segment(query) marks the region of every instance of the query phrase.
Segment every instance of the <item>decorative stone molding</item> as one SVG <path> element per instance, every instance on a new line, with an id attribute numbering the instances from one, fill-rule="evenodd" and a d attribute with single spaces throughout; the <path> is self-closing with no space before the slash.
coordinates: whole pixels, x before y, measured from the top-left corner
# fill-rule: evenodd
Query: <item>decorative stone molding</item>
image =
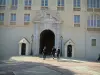
<path id="1" fill-rule="evenodd" d="M 34 27 L 33 25 L 34 29 L 34 36 L 35 34 L 34 39 L 34 55 L 38 55 L 39 53 L 40 38 L 40 35 L 42 31 L 50 29 L 48 30 L 51 30 L 55 35 L 55 47 L 58 48 L 60 43 L 59 44 L 60 40 L 59 40 L 61 35 L 60 31 L 61 33 L 61 26 L 60 26 L 62 22 L 58 13 L 59 12 L 52 11 L 54 10 L 44 9 L 46 10 L 41 10 L 37 12 L 35 18 L 33 19 Z"/>

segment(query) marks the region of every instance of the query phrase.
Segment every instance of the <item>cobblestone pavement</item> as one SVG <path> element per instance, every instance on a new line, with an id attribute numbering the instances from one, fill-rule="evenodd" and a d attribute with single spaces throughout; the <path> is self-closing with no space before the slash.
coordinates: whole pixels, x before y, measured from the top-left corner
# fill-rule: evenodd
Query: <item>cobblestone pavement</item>
<path id="1" fill-rule="evenodd" d="M 98 62 L 92 62 L 79 60 L 71 59 L 66 59 L 62 58 L 58 60 L 56 59 L 57 58 L 53 59 L 50 57 L 49 57 L 45 60 L 44 60 L 40 57 L 23 56 L 17 56 L 19 57 L 15 56 L 17 57 L 12 57 L 10 60 L 6 61 L 2 61 L 2 63 L 0 63 L 0 75 L 100 75 L 100 63 Z"/>

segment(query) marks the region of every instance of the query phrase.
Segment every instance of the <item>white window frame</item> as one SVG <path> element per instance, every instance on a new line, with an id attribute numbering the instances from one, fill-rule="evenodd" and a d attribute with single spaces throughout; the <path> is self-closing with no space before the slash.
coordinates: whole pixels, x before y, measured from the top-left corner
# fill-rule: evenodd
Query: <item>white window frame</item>
<path id="1" fill-rule="evenodd" d="M 75 23 L 75 19 L 74 19 L 74 24 L 79 24 L 80 24 L 80 15 L 74 15 L 74 18 L 75 18 L 75 16 L 79 16 L 79 22 L 77 22 Z"/>
<path id="2" fill-rule="evenodd" d="M 76 6 L 74 6 L 74 2 L 75 0 L 74 0 L 73 1 L 73 6 L 74 8 L 81 8 L 81 0 L 80 1 L 80 7 L 78 7 L 78 3 L 77 5 L 78 1 L 79 0 L 76 0 L 76 2 L 75 1 L 76 5 L 75 3 Z"/>
<path id="3" fill-rule="evenodd" d="M 24 14 L 24 22 L 30 22 L 30 14 Z M 29 15 L 29 21 L 26 21 L 25 18 L 27 16 Z"/>
<path id="4" fill-rule="evenodd" d="M 5 0 L 5 4 L 1 4 L 0 6 L 6 6 L 6 0 Z M 2 0 L 2 1 L 3 1 L 4 0 Z"/>
<path id="5" fill-rule="evenodd" d="M 10 22 L 16 22 L 16 13 L 11 13 L 11 19 L 10 19 Z M 14 20 L 14 17 L 15 17 L 15 20 Z M 15 15 L 15 16 L 14 16 Z"/>
<path id="6" fill-rule="evenodd" d="M 90 27 L 97 27 L 100 26 L 100 24 L 99 26 L 97 21 L 100 20 L 100 15 L 92 15 L 94 14 L 88 16 L 88 21 L 86 21 L 91 23 L 87 23 L 88 25 L 86 26 Z M 94 20 L 95 21 L 96 19 L 96 26 L 95 24 Z M 92 19 L 93 21 L 93 26 L 92 25 Z"/>
<path id="7" fill-rule="evenodd" d="M 41 1 L 41 7 L 47 7 L 48 7 L 48 0 L 47 1 L 47 6 L 46 5 L 46 0 L 43 0 L 44 3 L 42 3 L 42 0 Z M 43 5 L 42 6 L 42 4 L 43 4 Z"/>
<path id="8" fill-rule="evenodd" d="M 57 0 L 57 6 L 60 7 L 65 7 L 63 6 L 66 4 L 62 4 L 62 0 Z M 60 1 L 60 5 L 59 6 L 58 1 Z M 63 0 L 64 3 L 66 2 Z"/>
<path id="9" fill-rule="evenodd" d="M 31 7 L 32 4 L 32 0 L 25 0 L 24 1 L 24 6 L 27 7 L 27 6 Z M 28 3 L 27 4 L 29 5 L 26 5 L 25 6 L 25 1 L 28 1 Z M 31 5 L 30 6 L 29 1 L 30 1 L 31 1 Z"/>
<path id="10" fill-rule="evenodd" d="M 0 22 L 4 22 L 4 14 L 5 13 L 0 13 L 1 14 L 2 14 L 3 14 L 3 16 L 1 15 L 0 15 L 1 18 L 3 18 L 3 21 L 0 21 Z"/>
<path id="11" fill-rule="evenodd" d="M 87 7 L 90 8 L 97 8 L 98 10 L 98 7 L 100 10 L 100 0 L 99 3 L 99 8 L 98 6 L 97 3 L 98 5 L 98 0 L 87 0 Z M 88 2 L 89 2 L 89 3 L 88 4 Z M 94 2 L 95 2 L 95 3 L 94 4 Z"/>
<path id="12" fill-rule="evenodd" d="M 18 4 L 18 0 L 17 0 L 17 4 L 15 0 L 12 1 L 14 1 L 14 5 L 12 2 L 12 6 L 17 6 Z"/>
<path id="13" fill-rule="evenodd" d="M 97 40 L 98 39 L 92 38 L 91 41 L 91 46 L 94 47 L 96 46 Z M 93 44 L 93 40 L 95 40 L 95 45 Z"/>

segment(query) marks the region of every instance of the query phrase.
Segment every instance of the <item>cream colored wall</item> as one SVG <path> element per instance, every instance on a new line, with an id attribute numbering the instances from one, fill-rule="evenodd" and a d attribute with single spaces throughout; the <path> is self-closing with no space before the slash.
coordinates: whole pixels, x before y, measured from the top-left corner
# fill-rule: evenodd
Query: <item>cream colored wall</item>
<path id="1" fill-rule="evenodd" d="M 90 32 L 92 31 L 87 31 L 86 26 L 87 28 L 87 14 L 88 14 L 86 10 L 87 6 L 86 7 L 87 3 L 87 0 L 81 0 L 81 11 L 73 11 L 73 0 L 65 0 L 65 8 L 64 6 L 65 10 L 63 11 L 59 11 L 60 15 L 60 17 L 63 21 L 63 23 L 61 27 L 62 31 L 61 34 L 62 32 L 63 40 L 63 55 L 64 53 L 64 44 L 69 38 L 73 40 L 75 43 L 75 57 L 78 58 L 87 58 L 96 59 L 97 55 L 100 51 L 100 31 L 96 32 L 94 31 Z M 0 42 L 1 46 L 0 46 L 2 53 L 0 55 L 4 57 L 6 57 L 2 55 L 6 55 L 8 56 L 12 54 L 13 55 L 18 55 L 16 50 L 18 49 L 18 45 L 17 44 L 20 39 L 24 36 L 26 36 L 29 40 L 31 36 L 31 33 L 32 35 L 34 30 L 33 25 L 33 19 L 36 15 L 36 12 L 40 10 L 41 6 L 41 0 L 32 0 L 32 10 L 24 10 L 24 0 L 19 0 L 18 9 L 16 10 L 11 10 L 10 8 L 11 4 L 11 0 L 7 0 L 8 4 L 7 5 L 6 10 L 0 10 L 0 12 L 4 12 L 5 16 L 4 26 L 0 26 Z M 57 9 L 57 0 L 48 0 L 49 3 L 48 6 L 50 9 L 51 10 L 52 10 L 56 11 Z M 29 13 L 31 14 L 31 18 L 30 25 L 26 26 L 24 26 L 24 15 L 25 13 Z M 17 17 L 15 18 L 17 18 L 16 25 L 12 26 L 10 24 L 10 13 L 16 13 Z M 81 23 L 80 21 L 80 27 L 74 27 L 74 24 L 73 19 L 74 15 L 80 15 L 81 21 L 80 19 Z M 95 37 L 97 40 L 97 46 L 95 47 L 90 47 L 91 43 L 90 39 L 91 37 Z M 16 36 L 11 36 L 15 34 L 16 32 Z M 10 53 L 6 51 L 8 51 L 13 51 Z M 3 27 L 6 26 L 10 26 L 10 28 L 8 27 Z M 9 39 L 12 38 L 13 40 Z M 10 42 L 11 44 L 8 43 Z M 15 46 L 12 46 L 13 45 Z"/>

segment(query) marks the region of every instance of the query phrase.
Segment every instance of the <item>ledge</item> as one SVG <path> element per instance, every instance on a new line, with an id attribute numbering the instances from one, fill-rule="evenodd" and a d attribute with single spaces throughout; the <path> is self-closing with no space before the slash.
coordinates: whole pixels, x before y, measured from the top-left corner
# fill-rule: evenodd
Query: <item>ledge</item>
<path id="1" fill-rule="evenodd" d="M 4 25 L 4 22 L 0 22 L 0 25 Z"/>
<path id="2" fill-rule="evenodd" d="M 29 22 L 24 22 L 24 25 L 29 25 L 31 23 Z"/>
<path id="3" fill-rule="evenodd" d="M 87 11 L 91 12 L 95 11 L 93 12 L 100 12 L 100 8 L 87 8 Z"/>
<path id="4" fill-rule="evenodd" d="M 31 6 L 24 6 L 24 10 L 31 10 Z"/>
<path id="5" fill-rule="evenodd" d="M 90 31 L 100 31 L 100 27 L 88 27 L 87 30 Z"/>
<path id="6" fill-rule="evenodd" d="M 73 11 L 81 11 L 81 8 L 75 8 L 74 6 Z"/>
<path id="7" fill-rule="evenodd" d="M 80 27 L 80 24 L 74 24 L 74 27 Z"/>

